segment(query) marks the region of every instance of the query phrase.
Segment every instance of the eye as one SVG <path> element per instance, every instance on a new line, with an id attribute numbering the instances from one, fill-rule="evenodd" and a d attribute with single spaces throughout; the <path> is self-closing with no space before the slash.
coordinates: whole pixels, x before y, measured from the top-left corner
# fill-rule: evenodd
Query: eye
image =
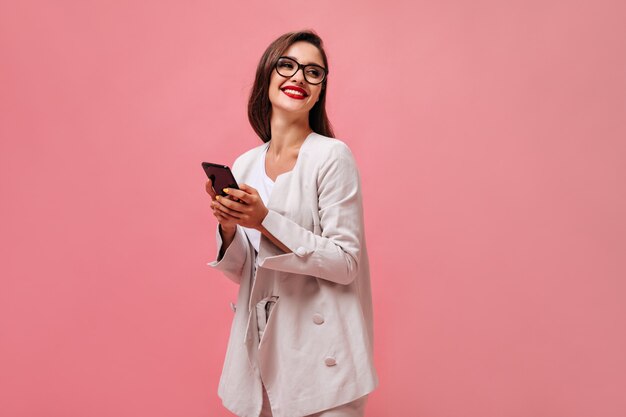
<path id="1" fill-rule="evenodd" d="M 278 65 L 280 68 L 284 68 L 291 69 L 293 68 L 293 63 L 289 62 L 291 61 L 281 60 L 283 61 L 278 61 Z"/>
<path id="2" fill-rule="evenodd" d="M 310 69 L 306 72 L 310 75 L 317 78 L 321 76 L 321 71 L 317 69 Z"/>

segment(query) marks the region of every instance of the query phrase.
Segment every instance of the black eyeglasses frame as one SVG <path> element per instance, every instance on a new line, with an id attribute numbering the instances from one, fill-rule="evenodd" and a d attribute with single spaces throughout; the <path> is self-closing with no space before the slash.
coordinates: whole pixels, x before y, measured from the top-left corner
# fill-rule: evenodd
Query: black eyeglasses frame
<path id="1" fill-rule="evenodd" d="M 298 62 L 294 59 L 286 56 L 279 57 L 274 65 L 274 68 L 278 74 L 282 77 L 287 78 L 293 77 L 298 71 L 302 69 L 304 78 L 309 84 L 314 85 L 318 85 L 322 83 L 326 80 L 329 73 L 327 69 L 319 65 L 315 64 L 311 64 L 303 65 Z M 291 76 L 287 76 L 280 74 L 277 67 L 278 63 L 282 59 L 286 59 L 290 61 L 294 62 L 297 67 L 297 69 Z M 306 67 L 314 67 L 322 70 L 324 75 L 322 81 L 315 83 L 309 81 L 306 75 Z"/>

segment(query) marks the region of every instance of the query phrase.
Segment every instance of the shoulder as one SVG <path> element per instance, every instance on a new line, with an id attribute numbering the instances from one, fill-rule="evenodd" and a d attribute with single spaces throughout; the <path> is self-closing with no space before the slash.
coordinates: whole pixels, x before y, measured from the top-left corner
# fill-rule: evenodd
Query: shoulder
<path id="1" fill-rule="evenodd" d="M 266 145 L 266 143 L 262 143 L 262 144 L 255 147 L 245 152 L 236 158 L 233 164 L 233 170 L 237 170 L 244 169 L 249 166 L 255 161 L 256 161 Z"/>
<path id="2" fill-rule="evenodd" d="M 307 151 L 315 156 L 315 157 L 328 162 L 344 159 L 353 160 L 353 155 L 347 144 L 340 139 L 328 137 L 320 134 L 315 133 L 307 140 L 311 141 L 307 149 Z"/>
<path id="3" fill-rule="evenodd" d="M 359 178 L 358 168 L 352 152 L 348 145 L 340 139 L 327 137 L 319 134 L 315 134 L 310 137 L 311 142 L 307 146 L 307 158 L 316 174 L 319 183 L 332 183 L 336 181 L 340 181 L 348 182 Z"/>

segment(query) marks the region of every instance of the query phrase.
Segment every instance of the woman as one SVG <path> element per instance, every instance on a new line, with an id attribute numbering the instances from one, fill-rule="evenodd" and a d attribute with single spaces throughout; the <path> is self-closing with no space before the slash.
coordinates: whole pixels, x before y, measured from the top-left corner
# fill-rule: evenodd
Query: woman
<path id="1" fill-rule="evenodd" d="M 312 31 L 286 33 L 267 48 L 258 66 L 248 108 L 249 120 L 264 143 L 239 156 L 233 164 L 233 173 L 241 189 L 226 189 L 227 198 L 217 195 L 209 180 L 206 185 L 214 215 L 219 223 L 216 234 L 218 250 L 217 260 L 209 263 L 240 286 L 228 347 L 218 391 L 225 407 L 240 417 L 363 416 L 367 396 L 378 384 L 372 353 L 372 305 L 359 176 L 352 153 L 344 143 L 334 138 L 325 110 L 328 64 L 321 39 Z"/>

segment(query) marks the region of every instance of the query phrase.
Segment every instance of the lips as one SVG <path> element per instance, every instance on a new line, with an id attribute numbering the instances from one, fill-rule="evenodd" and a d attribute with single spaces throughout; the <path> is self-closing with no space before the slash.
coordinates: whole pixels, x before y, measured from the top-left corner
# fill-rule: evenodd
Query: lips
<path id="1" fill-rule="evenodd" d="M 303 89 L 299 87 L 293 86 L 289 86 L 281 89 L 284 93 L 290 97 L 300 99 L 304 98 L 308 96 L 307 92 Z M 301 93 L 302 95 L 297 94 L 292 92 L 295 91 Z M 291 92 L 287 90 L 292 90 Z"/>

